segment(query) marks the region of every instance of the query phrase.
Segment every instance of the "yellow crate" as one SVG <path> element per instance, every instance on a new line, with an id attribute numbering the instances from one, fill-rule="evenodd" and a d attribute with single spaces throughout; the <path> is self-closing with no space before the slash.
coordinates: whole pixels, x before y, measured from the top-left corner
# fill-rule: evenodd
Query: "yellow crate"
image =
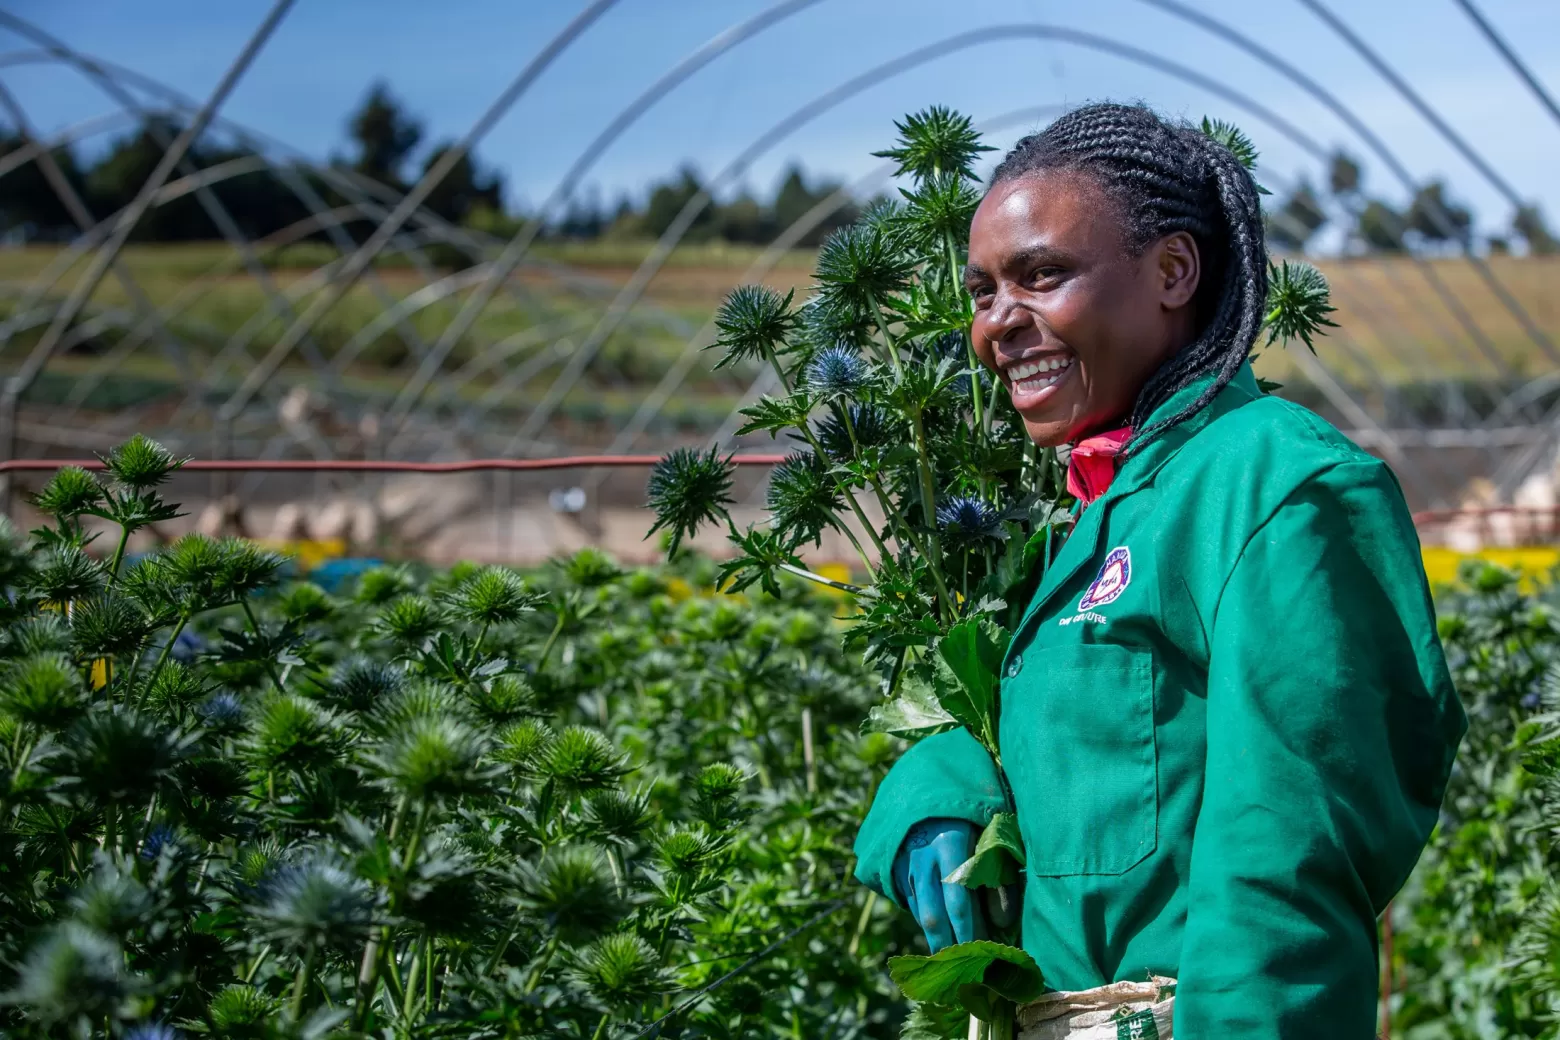
<path id="1" fill-rule="evenodd" d="M 1549 579 L 1560 564 L 1560 547 L 1489 548 L 1470 554 L 1443 547 L 1425 547 L 1422 552 L 1426 573 L 1432 588 L 1455 582 L 1460 564 L 1466 559 L 1482 559 L 1517 572 L 1522 576 L 1524 587 L 1530 590 L 1539 581 Z"/>

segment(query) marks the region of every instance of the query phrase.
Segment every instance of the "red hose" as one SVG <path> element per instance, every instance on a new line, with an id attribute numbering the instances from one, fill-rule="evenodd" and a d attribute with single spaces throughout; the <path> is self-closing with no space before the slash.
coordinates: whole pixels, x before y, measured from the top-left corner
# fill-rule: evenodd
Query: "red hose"
<path id="1" fill-rule="evenodd" d="M 534 459 L 475 459 L 446 462 L 419 462 L 384 460 L 188 460 L 182 467 L 183 471 L 238 472 L 348 472 L 449 473 L 476 471 L 521 471 L 626 466 L 640 467 L 651 466 L 661 461 L 660 455 L 581 455 Z M 51 471 L 70 465 L 93 471 L 106 469 L 102 460 L 95 459 L 25 459 L 0 461 L 0 473 L 23 471 Z M 730 461 L 736 465 L 774 466 L 783 461 L 786 456 L 779 454 L 733 455 Z"/>

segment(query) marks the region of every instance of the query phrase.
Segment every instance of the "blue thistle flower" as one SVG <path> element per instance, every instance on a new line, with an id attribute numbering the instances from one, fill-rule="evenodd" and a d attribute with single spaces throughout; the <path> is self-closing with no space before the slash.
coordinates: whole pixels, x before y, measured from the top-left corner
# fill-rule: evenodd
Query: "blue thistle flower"
<path id="1" fill-rule="evenodd" d="M 168 826 L 159 824 L 150 831 L 142 845 L 139 855 L 143 861 L 150 862 L 157 860 L 165 848 L 177 845 L 177 834 L 174 829 Z"/>
<path id="2" fill-rule="evenodd" d="M 243 704 L 236 695 L 227 691 L 220 691 L 207 699 L 199 708 L 200 713 L 211 727 L 224 728 L 238 725 L 243 719 Z"/>
<path id="3" fill-rule="evenodd" d="M 944 501 L 936 510 L 936 518 L 939 526 L 952 547 L 970 546 L 985 540 L 1000 538 L 1000 517 L 998 511 L 990 504 L 978 498 L 969 496 L 955 496 Z"/>
<path id="4" fill-rule="evenodd" d="M 829 347 L 817 353 L 807 368 L 807 380 L 810 387 L 821 395 L 830 398 L 850 396 L 860 389 L 865 379 L 866 367 L 860 357 L 851 347 L 842 344 Z"/>
<path id="5" fill-rule="evenodd" d="M 123 1034 L 123 1040 L 181 1040 L 183 1034 L 173 1027 L 162 1023 L 146 1023 L 131 1028 Z"/>

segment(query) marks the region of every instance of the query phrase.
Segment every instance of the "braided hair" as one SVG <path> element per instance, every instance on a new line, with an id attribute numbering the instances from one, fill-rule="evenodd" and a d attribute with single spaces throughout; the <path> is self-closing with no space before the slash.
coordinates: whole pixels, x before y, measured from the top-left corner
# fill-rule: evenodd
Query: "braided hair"
<path id="1" fill-rule="evenodd" d="M 1266 252 L 1257 185 L 1243 163 L 1231 150 L 1193 126 L 1170 124 L 1145 106 L 1095 102 L 1060 117 L 1041 132 L 1021 139 L 995 170 L 992 185 L 1040 171 L 1071 170 L 1089 174 L 1122 210 L 1125 246 L 1134 258 L 1161 237 L 1181 230 L 1193 236 L 1204 269 L 1195 301 L 1198 334 L 1152 375 L 1134 401 L 1130 422 L 1136 433 L 1127 451 L 1198 412 L 1231 380 L 1249 354 L 1264 320 L 1268 287 Z M 1178 391 L 1210 372 L 1215 379 L 1196 399 L 1176 413 L 1145 427 L 1153 410 Z"/>

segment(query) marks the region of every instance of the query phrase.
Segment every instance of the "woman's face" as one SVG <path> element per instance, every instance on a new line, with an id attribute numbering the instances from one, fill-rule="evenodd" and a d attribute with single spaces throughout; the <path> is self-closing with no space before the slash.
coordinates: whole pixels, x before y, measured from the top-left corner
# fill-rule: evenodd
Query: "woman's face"
<path id="1" fill-rule="evenodd" d="M 1138 392 L 1152 374 L 1192 338 L 1195 328 L 1192 302 L 1199 275 L 1198 249 L 1190 236 L 1179 231 L 1154 242 L 1137 257 L 1130 256 L 1123 239 L 1120 208 L 1088 173 L 1063 170 L 1031 173 L 995 185 L 982 201 L 972 221 L 966 285 L 974 300 L 973 347 L 983 363 L 999 375 L 1034 442 L 1046 447 L 1071 442 L 1126 421 Z"/>

